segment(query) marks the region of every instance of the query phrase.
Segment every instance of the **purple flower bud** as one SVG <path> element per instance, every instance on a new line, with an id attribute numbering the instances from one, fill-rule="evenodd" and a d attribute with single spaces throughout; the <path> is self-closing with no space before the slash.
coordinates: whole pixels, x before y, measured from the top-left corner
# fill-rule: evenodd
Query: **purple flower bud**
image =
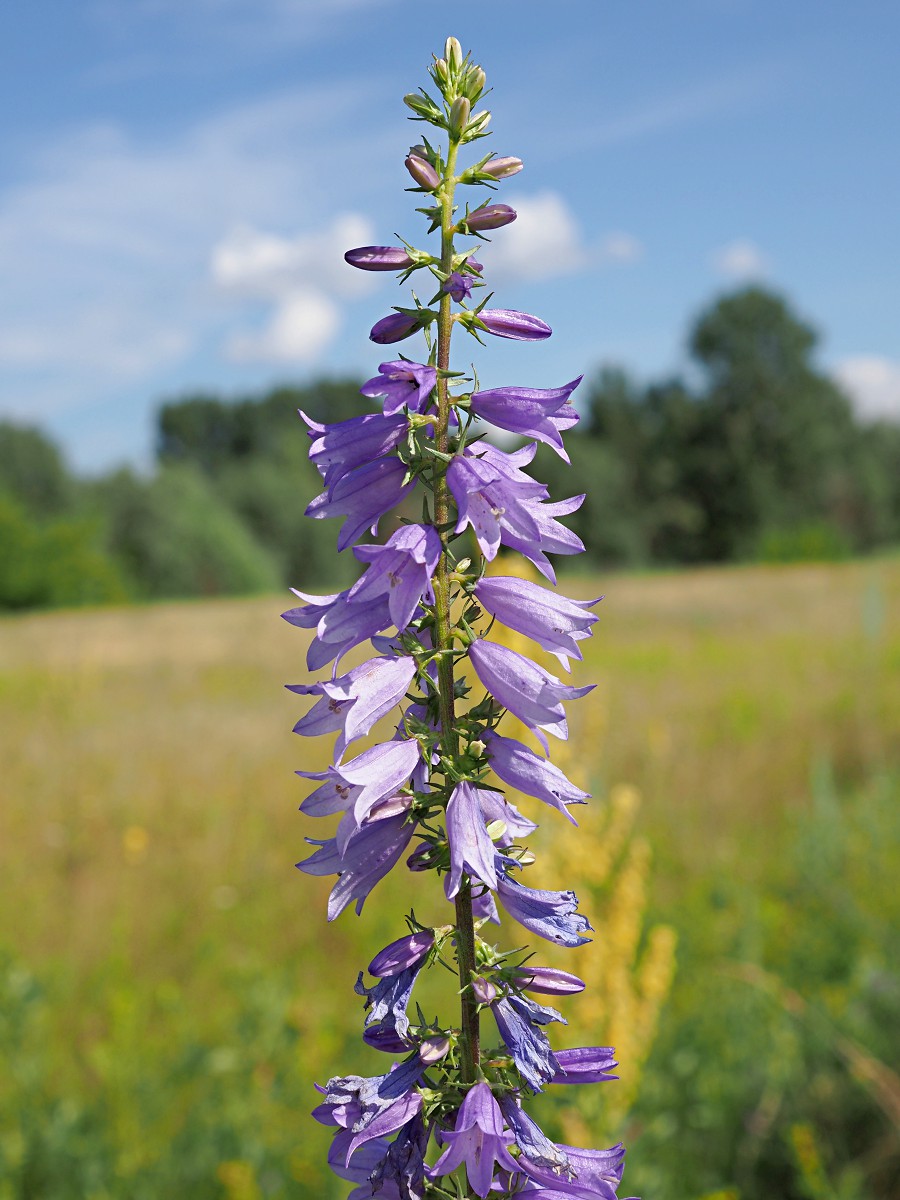
<path id="1" fill-rule="evenodd" d="M 484 269 L 482 264 L 474 259 L 473 257 L 469 257 L 466 261 L 469 268 L 477 274 L 482 274 Z"/>
<path id="2" fill-rule="evenodd" d="M 498 994 L 497 988 L 493 983 L 481 976 L 472 979 L 472 989 L 473 993 L 480 1004 L 491 1004 L 496 998 Z"/>
<path id="3" fill-rule="evenodd" d="M 434 168 L 427 160 L 415 154 L 409 153 L 404 163 L 410 175 L 419 186 L 430 191 L 436 190 L 441 185 L 441 180 Z"/>
<path id="4" fill-rule="evenodd" d="M 520 172 L 523 168 L 523 161 L 516 157 L 500 157 L 492 159 L 481 168 L 482 172 L 489 175 L 498 180 L 507 178 Z"/>
<path id="5" fill-rule="evenodd" d="M 480 207 L 469 214 L 458 223 L 469 232 L 478 232 L 500 228 L 513 222 L 517 217 L 516 211 L 507 204 L 494 204 Z"/>
<path id="6" fill-rule="evenodd" d="M 434 944 L 434 930 L 425 929 L 400 938 L 389 944 L 374 957 L 368 968 L 370 974 L 376 977 L 390 977 L 421 962 Z"/>
<path id="7" fill-rule="evenodd" d="M 522 989 L 543 994 L 561 996 L 575 994 L 585 989 L 585 983 L 575 975 L 558 969 L 546 967 L 532 967 L 526 965 L 516 968 L 516 985 Z"/>
<path id="8" fill-rule="evenodd" d="M 455 302 L 460 303 L 470 295 L 472 290 L 472 281 L 469 277 L 454 271 L 442 285 L 442 291 L 449 294 Z"/>
<path id="9" fill-rule="evenodd" d="M 551 336 L 552 330 L 547 324 L 535 316 L 514 310 L 496 309 L 485 309 L 477 314 L 487 332 L 495 336 L 524 341 L 536 341 L 545 339 Z"/>
<path id="10" fill-rule="evenodd" d="M 450 1040 L 446 1037 L 434 1036 L 423 1041 L 419 1048 L 419 1057 L 421 1062 L 426 1065 L 432 1065 L 446 1056 L 450 1048 Z"/>
<path id="11" fill-rule="evenodd" d="M 420 326 L 419 319 L 399 312 L 390 314 L 377 322 L 372 328 L 369 336 L 372 341 L 378 344 L 389 344 L 403 340 L 415 333 Z"/>
<path id="12" fill-rule="evenodd" d="M 344 256 L 346 262 L 350 265 L 362 270 L 373 271 L 399 271 L 413 266 L 413 261 L 403 247 L 385 246 L 368 246 L 348 250 Z"/>

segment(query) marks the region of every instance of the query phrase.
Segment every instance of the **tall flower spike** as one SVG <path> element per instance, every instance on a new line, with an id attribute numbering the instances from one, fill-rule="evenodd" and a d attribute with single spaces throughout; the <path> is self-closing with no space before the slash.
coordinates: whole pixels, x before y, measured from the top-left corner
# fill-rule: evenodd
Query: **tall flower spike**
<path id="1" fill-rule="evenodd" d="M 298 589 L 284 619 L 306 633 L 309 671 L 330 667 L 330 677 L 290 686 L 313 702 L 293 727 L 301 736 L 334 735 L 333 760 L 323 769 L 296 771 L 313 786 L 299 807 L 304 816 L 335 823 L 298 866 L 305 874 L 334 878 L 326 909 L 330 921 L 354 905 L 358 914 L 378 883 L 393 869 L 416 872 L 418 887 L 442 887 L 451 907 L 445 921 L 424 929 L 416 917 L 373 957 L 353 989 L 364 999 L 363 1042 L 396 1059 L 385 1075 L 332 1077 L 313 1116 L 335 1131 L 327 1160 L 335 1174 L 355 1185 L 349 1200 L 425 1200 L 431 1192 L 496 1200 L 616 1200 L 624 1150 L 588 1150 L 552 1143 L 526 1111 L 531 1094 L 547 1087 L 608 1082 L 616 1065 L 611 1046 L 554 1049 L 545 1027 L 564 1018 L 532 997 L 574 996 L 586 985 L 569 971 L 536 965 L 514 930 L 512 952 L 486 942 L 485 923 L 517 925 L 560 946 L 578 947 L 591 927 L 572 890 L 531 888 L 516 877 L 534 858 L 530 842 L 538 826 L 512 802 L 519 791 L 566 815 L 589 796 L 550 761 L 548 736 L 568 737 L 566 706 L 589 692 L 589 685 L 563 683 L 540 664 L 489 637 L 493 621 L 531 639 L 568 669 L 597 620 L 591 600 L 572 600 L 511 571 L 493 577 L 484 572 L 501 547 L 524 556 L 555 584 L 551 556 L 577 554 L 584 545 L 562 521 L 585 497 L 556 500 L 530 470 L 540 441 L 568 462 L 563 437 L 579 418 L 570 398 L 580 379 L 549 389 L 474 384 L 451 360 L 453 332 L 539 343 L 552 333 L 541 317 L 472 303 L 474 287 L 488 286 L 472 245 L 456 245 L 456 237 L 503 236 L 517 212 L 492 198 L 498 182 L 519 172 L 521 159 L 488 152 L 460 161 L 464 148 L 487 134 L 491 114 L 480 106 L 487 75 L 451 36 L 428 72 L 437 94 L 421 90 L 403 97 L 412 119 L 429 126 L 404 159 L 425 219 L 439 244 L 422 250 L 409 243 L 350 248 L 345 261 L 361 271 L 400 273 L 401 282 L 423 267 L 439 282 L 429 305 L 394 306 L 369 332 L 377 346 L 418 338 L 411 353 L 383 362 L 360 389 L 370 410 L 330 425 L 305 416 L 311 458 L 324 487 L 306 509 L 311 518 L 341 517 L 337 550 L 352 549 L 357 578 L 332 595 Z M 427 1021 L 410 997 L 421 972 L 455 962 L 458 1011 Z M 547 757 L 497 730 L 505 709 L 534 731 Z M 482 424 L 527 438 L 529 443 L 509 453 L 481 436 Z M 481 1018 L 493 1018 L 508 1053 L 481 1050 Z M 462 206 L 457 187 L 486 189 Z M 382 537 L 358 544 L 385 519 L 391 520 Z"/>

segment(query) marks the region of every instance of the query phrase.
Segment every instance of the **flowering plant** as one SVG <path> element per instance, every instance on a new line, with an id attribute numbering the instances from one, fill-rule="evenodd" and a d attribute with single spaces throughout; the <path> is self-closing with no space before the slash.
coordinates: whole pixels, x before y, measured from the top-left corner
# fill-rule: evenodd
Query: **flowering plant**
<path id="1" fill-rule="evenodd" d="M 311 874 L 337 876 L 327 905 L 330 920 L 354 902 L 358 913 L 372 889 L 407 854 L 408 870 L 436 873 L 453 908 L 452 921 L 428 928 L 409 915 L 409 931 L 378 952 L 355 985 L 365 1007 L 364 1041 L 394 1059 L 383 1075 L 332 1077 L 313 1116 L 335 1130 L 328 1162 L 338 1175 L 356 1184 L 352 1200 L 527 1194 L 535 1200 L 615 1200 L 625 1149 L 594 1150 L 555 1144 L 526 1112 L 526 1100 L 549 1085 L 598 1083 L 615 1078 L 611 1047 L 553 1048 L 544 1028 L 565 1018 L 531 996 L 561 997 L 583 990 L 584 982 L 567 972 L 534 964 L 524 951 L 501 951 L 484 936 L 501 911 L 540 938 L 575 948 L 591 928 L 573 893 L 528 887 L 517 877 L 534 859 L 522 842 L 537 827 L 510 802 L 497 782 L 543 801 L 566 816 L 587 798 L 549 759 L 548 738 L 567 738 L 565 704 L 592 689 L 568 685 L 538 664 L 488 636 L 494 620 L 532 639 L 568 667 L 596 618 L 592 601 L 573 601 L 525 578 L 484 574 L 502 546 L 525 556 L 555 586 L 549 554 L 578 554 L 584 546 L 558 519 L 577 509 L 584 496 L 551 503 L 546 487 L 526 473 L 540 440 L 566 458 L 561 434 L 579 419 L 570 399 L 579 379 L 550 390 L 511 386 L 483 389 L 449 364 L 453 330 L 533 342 L 551 336 L 549 325 L 529 314 L 473 302 L 484 282 L 475 244 L 458 250 L 456 237 L 479 239 L 517 219 L 508 204 L 455 205 L 456 187 L 494 187 L 523 168 L 520 159 L 489 154 L 461 169 L 459 149 L 486 136 L 491 113 L 475 109 L 485 89 L 485 74 L 451 39 L 429 70 L 440 100 L 423 91 L 404 97 L 414 117 L 446 136 L 445 149 L 423 138 L 404 161 L 440 249 L 434 254 L 409 245 L 356 247 L 345 258 L 360 270 L 430 274 L 437 288 L 429 303 L 396 309 L 371 329 L 372 341 L 389 345 L 423 333 L 428 361 L 386 360 L 362 389 L 381 409 L 328 426 L 304 417 L 324 489 L 306 510 L 311 518 L 342 517 L 337 549 L 351 548 L 365 570 L 349 589 L 326 597 L 296 593 L 303 604 L 283 614 L 290 623 L 315 631 L 306 657 L 310 671 L 333 665 L 329 679 L 290 688 L 316 700 L 294 728 L 302 736 L 336 733 L 335 763 L 322 773 L 297 772 L 318 784 L 300 808 L 310 816 L 339 816 L 337 829 L 297 866 Z M 417 1024 L 406 1011 L 419 972 L 451 959 L 459 976 L 461 1008 L 458 1024 Z M 389 512 L 416 492 L 422 499 L 422 521 L 405 520 L 383 543 L 355 544 Z M 535 440 L 511 454 L 482 439 L 476 420 Z M 545 755 L 497 731 L 506 710 L 533 731 Z M 398 713 L 393 735 L 353 756 L 350 747 L 391 713 Z M 339 665 L 347 651 L 370 640 L 376 655 L 342 673 Z M 500 1042 L 482 1050 L 481 1014 L 492 1017 Z M 485 693 L 474 700 L 460 670 L 464 658 Z"/>

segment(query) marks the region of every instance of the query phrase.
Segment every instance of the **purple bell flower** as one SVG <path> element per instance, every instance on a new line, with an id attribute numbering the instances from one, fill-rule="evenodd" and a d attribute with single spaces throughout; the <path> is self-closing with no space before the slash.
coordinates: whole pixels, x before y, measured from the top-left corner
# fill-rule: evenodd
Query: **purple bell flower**
<path id="1" fill-rule="evenodd" d="M 531 581 L 514 577 L 491 576 L 481 578 L 475 588 L 475 595 L 482 606 L 505 625 L 536 641 L 543 649 L 555 655 L 568 671 L 570 657 L 580 660 L 584 657 L 576 643 L 591 636 L 590 626 L 599 619 L 595 614 L 585 611 L 598 603 L 600 598 L 587 601 L 576 601 L 550 591 Z"/>
<path id="2" fill-rule="evenodd" d="M 419 746 L 415 740 L 396 739 L 370 748 L 346 764 L 329 767 L 325 772 L 310 773 L 297 771 L 298 775 L 326 781 L 300 805 L 300 811 L 311 816 L 324 816 L 343 811 L 349 818 L 341 822 L 336 838 L 339 851 L 343 854 L 350 839 L 363 825 L 377 804 L 393 796 L 408 782 L 419 761 Z"/>
<path id="3" fill-rule="evenodd" d="M 387 601 L 391 621 L 400 632 L 408 625 L 422 600 L 433 602 L 432 580 L 441 552 L 441 539 L 434 526 L 411 524 L 398 529 L 384 545 L 365 545 L 355 547 L 353 553 L 358 560 L 370 564 L 365 574 L 349 589 L 348 598 L 354 602 L 377 607 L 380 601 Z"/>
<path id="4" fill-rule="evenodd" d="M 403 698 L 415 672 L 415 661 L 410 656 L 370 658 L 344 675 L 327 681 L 310 685 L 288 685 L 288 690 L 303 695 L 320 695 L 320 699 L 294 727 L 295 732 L 305 737 L 341 730 L 334 749 L 340 757 L 350 742 L 368 733 L 372 726 Z"/>
<path id="5" fill-rule="evenodd" d="M 526 928 L 549 941 L 572 948 L 585 944 L 591 940 L 580 935 L 585 931 L 593 929 L 587 919 L 577 911 L 578 899 L 572 890 L 558 891 L 530 888 L 518 883 L 504 870 L 498 870 L 497 895 L 506 912 Z"/>
<path id="6" fill-rule="evenodd" d="M 494 838 L 498 846 L 507 846 L 513 842 L 527 837 L 537 829 L 537 825 L 522 814 L 501 792 L 483 788 L 479 788 L 479 800 L 482 814 L 486 823 L 501 822 L 506 826 L 503 834 Z"/>
<path id="7" fill-rule="evenodd" d="M 532 966 L 527 964 L 516 968 L 516 986 L 520 989 L 549 995 L 560 996 L 575 994 L 584 990 L 586 985 L 583 980 L 572 974 L 555 968 Z"/>
<path id="8" fill-rule="evenodd" d="M 402 937 L 389 944 L 374 957 L 368 968 L 369 973 L 376 977 L 389 977 L 414 966 L 420 965 L 434 945 L 434 930 L 424 929 Z"/>
<path id="9" fill-rule="evenodd" d="M 446 829 L 450 850 L 451 869 L 446 882 L 446 894 L 448 899 L 453 899 L 459 891 L 464 871 L 493 890 L 497 887 L 494 845 L 487 831 L 480 801 L 480 790 L 468 782 L 460 782 L 454 790 L 446 808 Z"/>
<path id="10" fill-rule="evenodd" d="M 496 1000 L 491 1008 L 501 1036 L 523 1078 L 535 1092 L 541 1092 L 542 1084 L 550 1081 L 559 1072 L 559 1065 L 546 1036 L 539 1027 L 555 1021 L 567 1024 L 565 1020 L 555 1009 L 540 1005 L 522 996 L 513 994 Z"/>
<path id="11" fill-rule="evenodd" d="M 459 224 L 466 232 L 473 233 L 500 228 L 515 221 L 517 217 L 516 211 L 507 204 L 490 204 L 481 206 L 460 220 Z"/>
<path id="12" fill-rule="evenodd" d="M 336 1125 L 353 1132 L 347 1147 L 345 1166 L 358 1147 L 371 1140 L 384 1137 L 403 1127 L 422 1110 L 422 1097 L 414 1088 L 421 1078 L 424 1067 L 417 1053 L 384 1075 L 372 1077 L 336 1077 L 329 1080 L 324 1090 L 326 1100 L 313 1111 L 314 1118 L 324 1125 Z"/>
<path id="13" fill-rule="evenodd" d="M 496 701 L 533 729 L 546 748 L 547 744 L 542 731 L 546 731 L 563 740 L 568 738 L 568 730 L 562 701 L 580 698 L 590 692 L 595 684 L 577 688 L 565 684 L 526 657 L 506 647 L 478 638 L 469 646 L 469 656 L 479 680 Z"/>
<path id="14" fill-rule="evenodd" d="M 612 1071 L 618 1064 L 614 1057 L 614 1049 L 610 1047 L 581 1047 L 558 1051 L 556 1055 L 559 1069 L 551 1081 L 558 1084 L 596 1083 L 614 1080 L 618 1078 Z"/>
<path id="15" fill-rule="evenodd" d="M 366 1027 L 377 1024 L 382 1031 L 392 1030 L 400 1040 L 405 1039 L 409 1028 L 409 1021 L 406 1010 L 416 978 L 420 968 L 420 964 L 405 969 L 393 976 L 380 979 L 372 988 L 367 988 L 363 981 L 363 971 L 359 973 L 354 989 L 357 994 L 365 997 L 366 1016 L 365 1021 Z"/>
<path id="16" fill-rule="evenodd" d="M 560 433 L 575 425 L 579 419 L 578 413 L 569 402 L 569 396 L 582 380 L 581 376 L 562 387 L 555 389 L 538 389 L 519 387 L 505 387 L 476 392 L 471 395 L 471 410 L 479 417 L 498 427 L 525 437 L 535 438 L 553 447 L 564 461 L 569 462 Z"/>
<path id="17" fill-rule="evenodd" d="M 347 263 L 359 269 L 370 271 L 400 271 L 413 266 L 413 261 L 403 247 L 386 246 L 368 246 L 351 249 L 344 253 L 344 258 Z"/>
<path id="18" fill-rule="evenodd" d="M 330 488 L 356 468 L 373 461 L 395 450 L 407 433 L 409 422 L 402 416 L 386 418 L 380 413 L 369 413 L 331 424 L 324 424 L 314 421 L 299 409 L 301 416 L 309 428 L 308 433 L 312 440 L 308 457 L 318 470 L 326 487 Z"/>
<path id="19" fill-rule="evenodd" d="M 585 498 L 583 494 L 559 502 L 539 504 L 530 502 L 528 510 L 538 529 L 537 539 L 532 542 L 511 531 L 507 532 L 503 540 L 505 545 L 526 557 L 555 585 L 556 575 L 552 565 L 546 557 L 547 553 L 569 555 L 582 553 L 585 545 L 577 535 L 554 519 L 569 514 L 580 508 Z"/>
<path id="20" fill-rule="evenodd" d="M 379 364 L 379 375 L 367 381 L 360 389 L 361 394 L 370 398 L 384 396 L 383 412 L 386 417 L 396 415 L 405 405 L 411 412 L 422 413 L 428 406 L 437 378 L 435 367 L 401 360 Z"/>
<path id="21" fill-rule="evenodd" d="M 450 1174 L 465 1163 L 469 1185 L 482 1200 L 488 1196 L 493 1180 L 495 1163 L 505 1170 L 515 1172 L 519 1168 L 506 1147 L 502 1114 L 488 1084 L 480 1081 L 468 1092 L 458 1113 L 454 1131 L 443 1132 L 442 1139 L 448 1146 L 429 1173 L 434 1177 Z"/>
<path id="22" fill-rule="evenodd" d="M 568 806 L 585 802 L 589 794 L 576 787 L 554 764 L 536 754 L 519 741 L 501 736 L 492 730 L 486 730 L 483 736 L 487 757 L 495 774 L 511 787 L 541 800 L 559 811 L 575 824 L 574 819 L 568 811 Z"/>
<path id="23" fill-rule="evenodd" d="M 362 466 L 341 478 L 327 491 L 314 499 L 306 509 L 306 516 L 319 519 L 343 515 L 346 519 L 339 534 L 337 545 L 340 552 L 353 543 L 368 528 L 374 534 L 382 516 L 401 502 L 415 487 L 415 478 L 405 482 L 406 467 L 399 459 L 391 457 L 380 459 Z"/>
<path id="24" fill-rule="evenodd" d="M 499 1103 L 502 1113 L 519 1149 L 531 1162 L 549 1167 L 558 1173 L 566 1172 L 569 1166 L 567 1158 L 560 1148 L 550 1141 L 536 1123 L 524 1112 L 518 1099 L 508 1092 L 500 1099 Z"/>
<path id="25" fill-rule="evenodd" d="M 319 597 L 291 589 L 300 598 L 308 601 L 307 605 L 288 610 L 280 615 L 289 623 L 304 628 L 316 627 L 317 632 L 307 648 L 307 668 L 314 672 L 333 660 L 339 661 L 348 650 L 372 637 L 392 624 L 388 597 L 380 597 L 378 602 L 368 605 L 351 603 L 347 591 L 331 596 Z"/>
<path id="26" fill-rule="evenodd" d="M 494 336 L 523 341 L 534 341 L 543 340 L 551 336 L 552 330 L 546 323 L 533 315 L 514 310 L 498 309 L 483 309 L 477 314 L 478 320 L 486 331 Z"/>
<path id="27" fill-rule="evenodd" d="M 395 813 L 388 810 L 388 815 L 376 813 L 348 843 L 343 853 L 338 849 L 336 837 L 320 842 L 307 838 L 308 843 L 321 847 L 308 858 L 296 864 L 298 868 L 306 873 L 319 876 L 337 874 L 339 877 L 329 896 L 327 911 L 328 921 L 334 920 L 351 902 L 355 902 L 357 915 L 361 912 L 366 898 L 377 883 L 388 874 L 408 846 L 416 827 L 415 822 L 409 821 L 405 810 Z"/>
<path id="28" fill-rule="evenodd" d="M 348 1157 L 348 1148 L 353 1138 L 352 1130 L 338 1126 L 327 1155 L 327 1161 L 330 1168 L 339 1178 L 355 1183 L 363 1183 L 383 1159 L 388 1150 L 390 1143 L 387 1138 L 381 1137 L 372 1139 L 360 1146 Z M 328 1120 L 321 1123 L 333 1123 Z"/>
<path id="29" fill-rule="evenodd" d="M 442 291 L 449 294 L 455 303 L 461 303 L 471 295 L 473 284 L 471 277 L 454 271 L 442 285 Z"/>
<path id="30" fill-rule="evenodd" d="M 537 541 L 540 535 L 539 527 L 531 510 L 531 503 L 548 495 L 546 487 L 517 470 L 513 475 L 500 469 L 497 463 L 484 453 L 476 455 L 468 453 L 462 456 L 455 456 L 447 468 L 447 483 L 456 501 L 458 511 L 457 534 L 471 524 L 481 549 L 488 560 L 494 560 L 501 542 L 508 543 L 511 537 Z"/>
<path id="31" fill-rule="evenodd" d="M 390 344 L 404 340 L 420 328 L 421 323 L 419 318 L 400 312 L 394 312 L 376 322 L 370 331 L 369 339 L 378 344 Z"/>
<path id="32" fill-rule="evenodd" d="M 370 1174 L 369 1181 L 373 1196 L 386 1199 L 395 1191 L 400 1200 L 423 1200 L 425 1193 L 425 1154 L 427 1150 L 428 1132 L 421 1114 L 417 1114 L 412 1120 L 402 1127 L 381 1161 Z"/>
<path id="33" fill-rule="evenodd" d="M 552 1144 L 568 1161 L 568 1174 L 561 1174 L 550 1165 L 532 1160 L 523 1154 L 518 1160 L 518 1171 L 530 1181 L 531 1186 L 523 1190 L 521 1195 L 537 1200 L 571 1196 L 581 1200 L 617 1200 L 616 1193 L 623 1172 L 625 1151 L 622 1145 L 618 1144 L 607 1150 L 584 1149 L 563 1144 Z"/>

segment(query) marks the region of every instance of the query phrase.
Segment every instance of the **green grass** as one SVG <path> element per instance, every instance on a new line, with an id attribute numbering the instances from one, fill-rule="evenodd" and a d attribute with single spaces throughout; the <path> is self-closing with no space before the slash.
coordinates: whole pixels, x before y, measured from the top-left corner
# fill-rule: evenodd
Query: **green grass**
<path id="1" fill-rule="evenodd" d="M 402 910 L 438 911 L 423 879 L 399 874 L 365 908 L 325 927 L 326 884 L 294 871 L 312 825 L 295 812 L 306 791 L 291 773 L 324 765 L 328 747 L 292 737 L 289 729 L 305 706 L 279 686 L 304 678 L 305 634 L 278 620 L 278 598 L 14 617 L 0 622 L 0 741 L 2 745 L 0 1043 L 8 1068 L 0 1078 L 0 1198 L 338 1196 L 345 1190 L 320 1167 L 327 1136 L 308 1120 L 312 1079 L 382 1069 L 384 1060 L 357 1045 L 360 1014 L 351 984 L 375 948 L 397 934 Z M 574 714 L 572 773 L 599 795 L 618 781 L 635 784 L 645 797 L 640 822 L 655 851 L 654 911 L 681 929 L 685 949 L 659 1053 L 673 1054 L 671 1037 L 713 996 L 754 994 L 728 1009 L 732 1037 L 754 1048 L 766 1029 L 759 988 L 720 973 L 721 961 L 754 961 L 803 994 L 805 970 L 817 1005 L 849 1005 L 857 1041 L 878 1027 L 862 1017 L 844 954 L 831 997 L 827 963 L 841 912 L 859 918 L 846 936 L 858 972 L 883 959 L 889 936 L 871 916 L 874 883 L 900 874 L 886 774 L 900 763 L 900 561 L 885 560 L 824 566 L 760 567 L 604 579 L 600 623 L 579 676 L 601 684 Z M 654 1060 L 641 1099 L 631 1154 L 660 1197 L 696 1195 L 653 1170 L 672 1159 L 673 1113 L 651 1107 L 684 1105 L 686 1092 L 667 1086 L 671 1063 Z M 841 893 L 812 901 L 812 871 L 796 867 L 822 829 L 839 829 Z M 718 1155 L 693 1187 L 739 1186 L 752 1198 L 768 1152 L 743 1149 L 746 1161 Z M 697 1061 L 682 1077 L 710 1090 L 703 1110 L 737 1112 L 743 1102 L 716 1090 L 722 1063 Z M 835 812 L 816 815 L 811 778 L 827 768 Z M 722 1030 L 696 1045 L 722 1052 Z M 594 594 L 595 581 L 579 575 L 572 588 Z M 819 919 L 825 949 L 808 944 Z M 791 913 L 807 921 L 792 940 Z M 563 860 L 546 874 L 565 883 Z M 854 1142 L 843 1167 L 863 1154 Z M 845 797 L 856 824 L 842 818 Z"/>

